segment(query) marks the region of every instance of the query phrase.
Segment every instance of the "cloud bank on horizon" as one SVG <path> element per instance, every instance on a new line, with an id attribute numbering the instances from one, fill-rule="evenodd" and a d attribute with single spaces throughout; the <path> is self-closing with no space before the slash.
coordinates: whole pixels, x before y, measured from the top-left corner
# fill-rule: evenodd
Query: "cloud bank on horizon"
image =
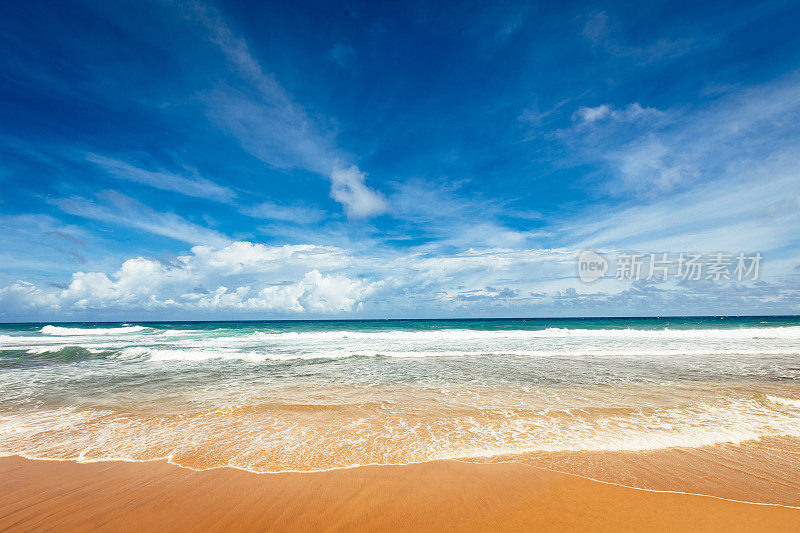
<path id="1" fill-rule="evenodd" d="M 142 2 L 66 2 L 5 6 L 0 21 L 6 52 L 1 58 L 0 171 L 0 320 L 106 320 L 236 318 L 649 315 L 800 313 L 800 60 L 799 9 L 781 2 L 729 4 L 554 4 L 320 3 L 249 5 L 154 0 Z M 585 248 L 604 253 L 761 253 L 764 259 L 758 280 L 616 280 L 613 275 L 590 285 L 578 280 L 575 258 Z"/>

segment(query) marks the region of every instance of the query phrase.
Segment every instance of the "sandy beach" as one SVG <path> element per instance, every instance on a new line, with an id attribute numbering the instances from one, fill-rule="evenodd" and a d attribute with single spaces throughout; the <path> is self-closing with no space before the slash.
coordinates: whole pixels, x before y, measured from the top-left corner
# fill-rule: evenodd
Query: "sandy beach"
<path id="1" fill-rule="evenodd" d="M 241 323 L 78 325 L 7 325 L 0 343 L 0 531 L 90 531 L 532 531 L 800 531 L 800 370 L 795 363 L 800 343 L 800 327 L 795 319 L 741 319 L 731 326 L 694 318 L 677 324 L 639 319 L 623 321 L 536 323 L 513 321 L 295 324 Z"/>
<path id="2" fill-rule="evenodd" d="M 537 530 L 551 531 L 668 530 L 717 531 L 796 531 L 800 524 L 800 510 L 782 506 L 744 503 L 707 496 L 644 490 L 605 483 L 519 463 L 488 464 L 441 461 L 403 466 L 369 466 L 314 473 L 257 474 L 229 468 L 195 471 L 158 461 L 142 463 L 120 462 L 77 463 L 64 461 L 34 461 L 16 457 L 0 458 L 0 529 L 7 531 L 68 530 L 161 531 L 188 530 L 222 531 L 241 530 L 299 531 L 411 531 L 475 530 L 510 531 Z"/>

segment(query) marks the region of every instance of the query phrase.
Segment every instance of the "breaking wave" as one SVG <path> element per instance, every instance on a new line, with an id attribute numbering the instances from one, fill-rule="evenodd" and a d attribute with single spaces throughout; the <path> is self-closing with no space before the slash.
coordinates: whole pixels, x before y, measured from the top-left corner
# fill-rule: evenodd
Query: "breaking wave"
<path id="1" fill-rule="evenodd" d="M 618 450 L 630 451 L 736 443 L 773 436 L 800 437 L 800 325 L 790 320 L 759 326 L 745 320 L 735 325 L 686 320 L 690 327 L 664 328 L 651 321 L 643 327 L 626 320 L 594 329 L 586 326 L 526 328 L 518 323 L 476 322 L 472 328 L 462 322 L 392 326 L 379 323 L 243 323 L 0 325 L 0 454 L 23 454 L 31 457 L 83 460 L 170 458 L 175 463 L 196 468 L 228 465 L 259 471 L 313 470 L 374 463 L 385 464 L 463 457 L 484 457 L 537 451 Z"/>
<path id="2" fill-rule="evenodd" d="M 47 325 L 41 328 L 40 332 L 45 335 L 64 336 L 93 336 L 108 335 L 138 333 L 148 328 L 141 326 L 124 326 L 112 328 L 80 328 L 64 327 Z"/>

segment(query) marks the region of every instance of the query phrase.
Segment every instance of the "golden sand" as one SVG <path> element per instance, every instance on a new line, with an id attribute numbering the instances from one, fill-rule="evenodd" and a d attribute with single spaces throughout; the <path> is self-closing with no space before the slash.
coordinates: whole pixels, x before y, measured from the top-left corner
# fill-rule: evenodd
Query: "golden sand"
<path id="1" fill-rule="evenodd" d="M 472 463 L 441 461 L 411 465 L 362 467 L 315 473 L 258 474 L 226 468 L 197 472 L 159 461 L 143 463 L 107 462 L 80 464 L 70 462 L 32 461 L 16 457 L 0 458 L 0 530 L 77 530 L 154 531 L 187 530 L 218 531 L 247 530 L 296 531 L 533 531 L 607 531 L 611 530 L 668 531 L 788 531 L 800 529 L 800 510 L 779 506 L 736 502 L 707 496 L 647 491 L 600 482 L 519 463 Z"/>
<path id="2" fill-rule="evenodd" d="M 800 508 L 800 439 L 788 437 L 770 437 L 738 444 L 726 444 L 693 448 L 672 448 L 648 451 L 560 452 L 532 453 L 473 460 L 479 462 L 519 462 L 547 469 L 623 485 L 660 491 L 690 492 L 749 502 L 773 503 Z"/>

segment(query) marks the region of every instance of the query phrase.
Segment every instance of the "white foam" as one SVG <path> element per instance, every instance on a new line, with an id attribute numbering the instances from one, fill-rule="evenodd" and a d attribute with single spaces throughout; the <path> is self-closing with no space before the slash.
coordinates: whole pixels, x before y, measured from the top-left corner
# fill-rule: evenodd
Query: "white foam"
<path id="1" fill-rule="evenodd" d="M 45 335 L 72 336 L 93 336 L 136 333 L 148 329 L 142 326 L 126 326 L 111 328 L 73 328 L 47 325 L 41 328 L 40 332 Z"/>
<path id="2" fill-rule="evenodd" d="M 793 399 L 774 396 L 768 394 L 767 399 L 773 402 L 793 407 L 800 408 L 800 399 Z"/>
<path id="3" fill-rule="evenodd" d="M 228 350 L 218 350 L 214 351 L 206 350 L 155 349 L 153 348 L 127 348 L 121 351 L 119 358 L 126 359 L 141 357 L 145 357 L 151 361 L 195 361 L 195 362 L 218 359 L 227 360 L 241 360 L 253 362 L 260 362 L 269 358 L 267 355 L 250 352 L 243 352 Z"/>
<path id="4" fill-rule="evenodd" d="M 186 336 L 207 334 L 210 332 L 207 330 L 193 330 L 181 329 L 169 330 L 160 331 L 159 335 L 167 337 L 178 336 Z"/>
<path id="5" fill-rule="evenodd" d="M 66 344 L 61 344 L 59 345 L 50 345 L 33 347 L 27 348 L 27 354 L 38 355 L 52 352 L 56 352 L 66 348 L 72 347 L 74 345 Z"/>
<path id="6" fill-rule="evenodd" d="M 637 451 L 679 447 L 697 447 L 727 443 L 740 443 L 770 436 L 800 436 L 800 418 L 783 410 L 772 409 L 754 400 L 728 400 L 682 406 L 643 410 L 631 408 L 607 414 L 562 416 L 564 410 L 540 410 L 521 413 L 515 410 L 467 411 L 462 403 L 396 405 L 390 412 L 379 406 L 367 411 L 362 405 L 358 417 L 328 415 L 307 417 L 304 411 L 281 410 L 280 404 L 265 404 L 185 413 L 180 416 L 148 416 L 68 408 L 40 411 L 36 413 L 0 414 L 0 454 L 27 453 L 34 457 L 85 460 L 143 460 L 166 456 L 191 458 L 198 455 L 216 465 L 239 466 L 258 471 L 309 470 L 365 464 L 397 464 L 449 458 L 492 456 L 540 451 Z"/>
<path id="7" fill-rule="evenodd" d="M 254 338 L 267 341 L 292 340 L 324 341 L 349 339 L 368 340 L 440 341 L 447 340 L 536 339 L 575 338 L 634 339 L 666 340 L 671 339 L 777 339 L 800 340 L 800 326 L 786 326 L 784 327 L 755 328 L 681 329 L 654 329 L 650 330 L 632 329 L 590 329 L 548 328 L 540 330 L 482 330 L 460 329 L 365 331 L 349 331 L 285 332 L 278 333 L 258 332 L 249 335 Z"/>
<path id="8" fill-rule="evenodd" d="M 594 356 L 743 355 L 794 355 L 800 353 L 800 327 L 762 328 L 702 330 L 600 330 L 552 328 L 544 330 L 479 330 L 375 331 L 257 332 L 236 335 L 169 338 L 166 342 L 179 349 L 211 351 L 235 349 L 260 353 L 267 359 L 342 358 L 356 356 L 426 357 L 493 355 L 536 356 Z"/>
<path id="9" fill-rule="evenodd" d="M 0 335 L 0 349 L 24 349 L 34 353 L 45 353 L 71 345 L 93 350 L 129 350 L 118 354 L 119 358 L 149 358 L 153 360 L 185 360 L 200 361 L 222 358 L 254 361 L 327 358 L 338 359 L 356 356 L 379 356 L 411 358 L 498 355 L 541 357 L 556 356 L 699 356 L 736 355 L 765 356 L 788 356 L 800 354 L 800 326 L 749 328 L 686 329 L 682 330 L 592 329 L 551 328 L 540 330 L 419 330 L 272 332 L 245 330 L 152 330 L 139 325 L 110 328 L 77 328 L 48 325 L 40 329 L 41 334 L 15 335 Z"/>

